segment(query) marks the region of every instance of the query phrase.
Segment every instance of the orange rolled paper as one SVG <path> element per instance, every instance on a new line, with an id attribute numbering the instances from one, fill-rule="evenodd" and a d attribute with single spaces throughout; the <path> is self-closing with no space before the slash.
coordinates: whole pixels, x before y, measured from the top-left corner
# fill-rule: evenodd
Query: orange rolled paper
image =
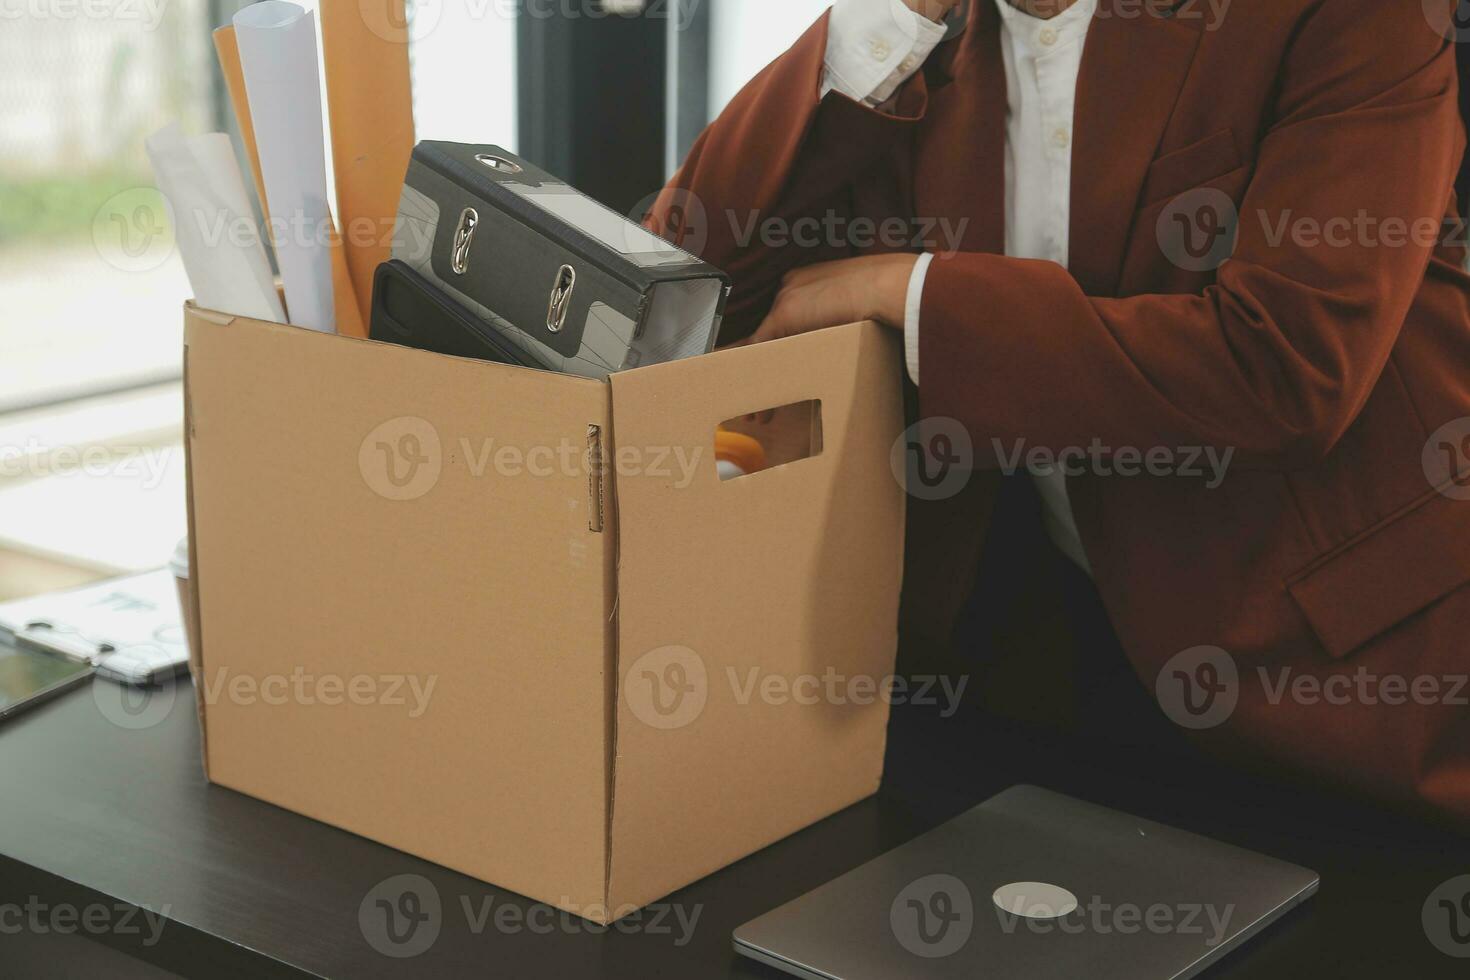
<path id="1" fill-rule="evenodd" d="M 320 5 L 326 92 L 340 227 L 344 236 L 347 261 L 361 309 L 370 310 L 374 275 L 378 266 L 391 258 L 391 240 L 405 175 L 415 141 L 409 59 L 409 29 L 404 0 L 379 0 L 375 3 L 329 2 Z"/>

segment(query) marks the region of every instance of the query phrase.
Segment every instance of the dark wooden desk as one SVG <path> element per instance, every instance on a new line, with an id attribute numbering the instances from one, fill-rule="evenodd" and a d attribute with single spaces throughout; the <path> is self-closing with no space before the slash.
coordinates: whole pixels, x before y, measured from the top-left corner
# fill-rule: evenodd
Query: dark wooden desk
<path id="1" fill-rule="evenodd" d="M 1035 783 L 1295 861 L 1322 873 L 1321 895 L 1207 975 L 1214 980 L 1293 980 L 1316 977 L 1428 980 L 1470 976 L 1470 960 L 1450 959 L 1431 946 L 1420 920 L 1423 904 L 1438 884 L 1470 870 L 1470 841 L 1349 802 L 1253 781 L 1196 761 L 1166 776 L 1130 771 L 1130 760 L 1104 747 L 1055 744 L 963 717 L 940 721 L 929 708 L 896 710 L 884 793 L 670 897 L 667 903 L 698 921 L 689 935 L 672 915 L 635 933 L 601 931 L 457 874 L 206 783 L 201 775 L 191 690 L 184 684 L 164 721 L 130 731 L 107 720 L 85 689 L 0 728 L 0 974 L 7 976 L 453 978 L 777 978 L 777 974 L 733 955 L 729 935 L 736 925 L 824 882 L 1012 784 Z M 359 923 L 359 906 L 380 881 L 404 874 L 422 875 L 437 890 L 443 909 L 438 940 L 417 958 L 397 959 L 375 952 Z M 58 935 L 56 911 L 95 916 L 88 938 Z M 137 906 L 163 916 L 155 942 L 143 917 L 122 921 Z M 40 911 L 17 929 L 28 904 Z"/>

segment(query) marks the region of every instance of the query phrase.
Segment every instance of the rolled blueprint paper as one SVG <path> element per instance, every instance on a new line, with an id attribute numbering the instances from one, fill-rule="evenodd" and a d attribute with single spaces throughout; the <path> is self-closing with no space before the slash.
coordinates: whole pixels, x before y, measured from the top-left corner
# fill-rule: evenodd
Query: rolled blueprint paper
<path id="1" fill-rule="evenodd" d="M 144 141 L 161 193 L 169 203 L 177 246 L 191 285 L 195 302 L 206 309 L 280 323 L 287 322 L 262 242 L 255 225 L 244 181 L 227 134 L 217 133 L 188 137 L 173 123 Z"/>
<path id="2" fill-rule="evenodd" d="M 233 20 L 257 144 L 276 254 L 292 323 L 321 332 L 335 332 L 330 212 L 328 201 L 315 17 L 301 6 L 281 0 L 265 0 L 238 11 Z"/>

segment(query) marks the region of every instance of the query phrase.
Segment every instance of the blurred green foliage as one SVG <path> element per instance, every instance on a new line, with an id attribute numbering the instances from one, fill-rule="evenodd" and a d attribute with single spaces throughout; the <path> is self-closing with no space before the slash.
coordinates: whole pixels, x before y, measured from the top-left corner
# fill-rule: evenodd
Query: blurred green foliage
<path id="1" fill-rule="evenodd" d="M 26 243 L 45 243 L 87 238 L 91 234 L 94 218 L 105 203 L 116 194 L 129 189 L 154 184 L 151 173 L 131 169 L 106 172 L 60 175 L 17 180 L 0 177 L 0 247 Z"/>

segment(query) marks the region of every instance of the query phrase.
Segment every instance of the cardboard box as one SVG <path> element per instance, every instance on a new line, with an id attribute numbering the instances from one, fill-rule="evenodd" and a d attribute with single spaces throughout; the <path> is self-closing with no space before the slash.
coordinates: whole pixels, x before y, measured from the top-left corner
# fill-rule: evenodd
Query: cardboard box
<path id="1" fill-rule="evenodd" d="M 895 332 L 864 324 L 637 370 L 597 381 L 455 358 L 198 310 L 187 308 L 185 367 L 196 683 L 210 780 L 599 922 L 615 919 L 875 792 L 881 775 L 888 704 L 871 689 L 894 671 L 905 500 L 888 458 L 902 426 L 900 353 Z M 718 479 L 712 439 L 722 421 L 784 405 L 786 464 L 732 481 Z"/>

